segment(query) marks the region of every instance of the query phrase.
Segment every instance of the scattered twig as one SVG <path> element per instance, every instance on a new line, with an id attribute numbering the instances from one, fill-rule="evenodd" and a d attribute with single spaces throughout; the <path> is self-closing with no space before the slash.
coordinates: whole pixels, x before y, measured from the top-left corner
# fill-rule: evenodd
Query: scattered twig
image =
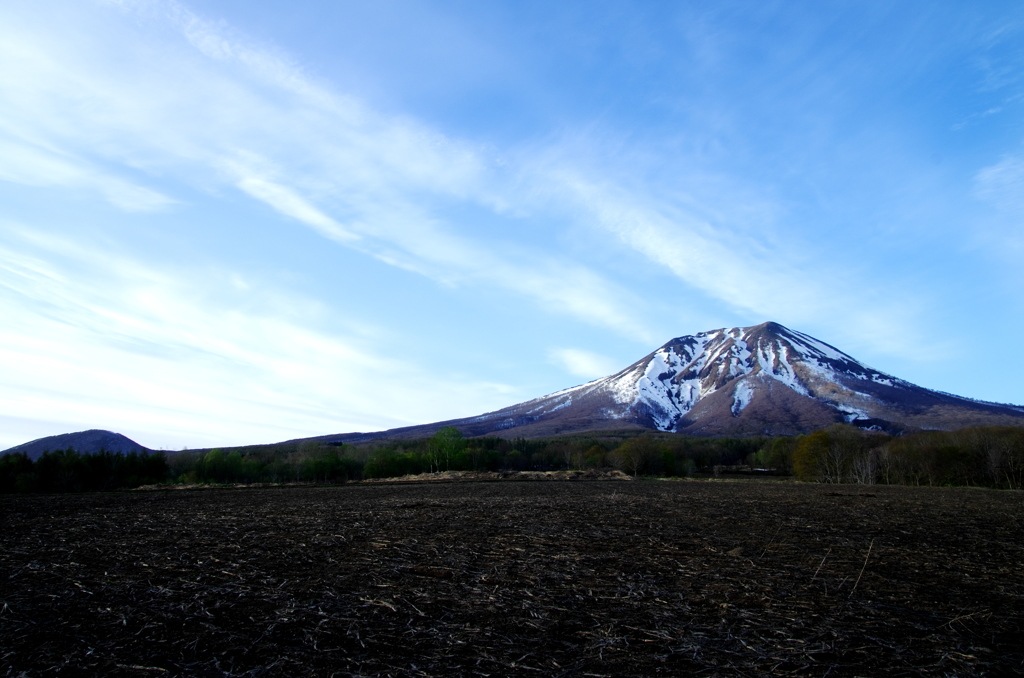
<path id="1" fill-rule="evenodd" d="M 426 615 L 414 605 L 405 598 L 398 598 L 411 607 L 421 617 L 425 617 Z"/>
<path id="2" fill-rule="evenodd" d="M 168 670 L 160 667 L 156 667 L 140 665 L 130 664 L 132 665 L 122 664 L 115 664 L 118 668 L 131 669 L 143 671 L 151 671 L 162 672 L 166 673 Z"/>
<path id="3" fill-rule="evenodd" d="M 762 552 L 759 556 L 759 559 L 763 557 L 767 551 L 774 541 L 778 534 L 781 529 L 782 525 L 780 524 L 770 541 L 768 543 L 764 548 Z"/>
<path id="4" fill-rule="evenodd" d="M 811 579 L 812 583 L 816 578 L 819 572 L 825 561 L 830 554 L 832 549 L 830 546 L 829 548 L 815 572 Z"/>
<path id="5" fill-rule="evenodd" d="M 872 539 L 863 565 L 856 581 L 849 595 L 851 598 L 857 587 L 866 568 L 867 563 L 872 549 L 874 540 Z"/>

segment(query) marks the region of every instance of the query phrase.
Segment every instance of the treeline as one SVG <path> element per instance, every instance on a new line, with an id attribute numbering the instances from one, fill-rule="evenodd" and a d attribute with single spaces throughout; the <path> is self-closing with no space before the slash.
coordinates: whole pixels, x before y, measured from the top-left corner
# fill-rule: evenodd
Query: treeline
<path id="1" fill-rule="evenodd" d="M 363 472 L 365 477 L 376 478 L 450 470 L 463 471 L 545 471 L 579 469 L 617 468 L 632 475 L 654 475 L 685 476 L 700 472 L 710 472 L 716 467 L 742 464 L 744 459 L 757 452 L 770 440 L 765 438 L 733 439 L 690 438 L 671 434 L 652 434 L 599 437 L 575 437 L 548 439 L 508 439 L 489 437 L 465 439 L 455 428 L 447 427 L 428 440 L 394 442 L 373 450 L 367 457 Z"/>
<path id="2" fill-rule="evenodd" d="M 230 449 L 173 453 L 169 461 L 169 478 L 174 483 L 272 483 L 309 482 L 334 483 L 362 479 L 366 453 L 346 445 L 324 444 L 314 441 L 298 442 Z"/>
<path id="3" fill-rule="evenodd" d="M 544 439 L 465 438 L 454 427 L 446 427 L 429 439 L 385 442 L 359 446 L 306 442 L 197 453 L 175 453 L 170 461 L 170 478 L 178 482 L 252 483 L 263 482 L 339 482 L 369 478 L 383 478 L 441 471 L 540 471 L 615 468 L 634 476 L 690 476 L 745 471 L 791 475 L 808 482 L 929 485 L 970 485 L 1017 489 L 1024 488 L 1024 429 L 1011 427 L 974 427 L 951 432 L 925 431 L 895 437 L 840 424 L 808 434 L 794 437 L 701 438 L 657 432 L 612 434 Z"/>
<path id="4" fill-rule="evenodd" d="M 803 436 L 775 441 L 771 448 L 778 457 L 789 456 L 793 471 L 799 480 L 833 483 L 982 486 L 1015 489 L 1024 488 L 1024 429 L 1012 427 L 972 427 L 950 432 L 924 431 L 892 438 L 882 434 L 867 432 L 845 425 L 837 425 Z"/>
<path id="5" fill-rule="evenodd" d="M 528 440 L 492 437 L 466 438 L 454 427 L 446 427 L 427 440 L 387 441 L 357 446 L 311 441 L 232 449 L 173 453 L 169 461 L 171 480 L 182 483 L 234 483 L 341 482 L 366 478 L 383 478 L 443 471 L 543 471 L 577 469 L 618 468 L 632 475 L 687 475 L 704 471 L 710 473 L 714 467 L 739 464 L 763 447 L 771 439 L 703 439 L 663 434 L 637 435 L 632 433 L 599 438 L 588 437 Z"/>
<path id="6" fill-rule="evenodd" d="M 137 487 L 141 485 L 166 482 L 170 470 L 163 452 L 150 453 L 145 452 L 125 454 L 102 451 L 92 454 L 81 454 L 70 448 L 62 451 L 49 451 L 33 462 L 25 453 L 11 453 L 0 456 L 0 493 L 105 491 Z"/>
<path id="7" fill-rule="evenodd" d="M 158 483 L 332 483 L 443 471 L 540 471 L 615 468 L 634 476 L 690 476 L 754 471 L 794 476 L 808 482 L 931 485 L 969 485 L 1016 489 L 1024 488 L 1024 428 L 978 427 L 951 432 L 928 431 L 893 437 L 844 425 L 837 425 L 805 435 L 792 437 L 699 438 L 656 432 L 627 432 L 545 439 L 464 438 L 458 430 L 448 426 L 427 440 L 385 441 L 356 446 L 310 441 L 238 448 L 146 454 L 80 454 L 72 450 L 48 452 L 34 462 L 22 453 L 0 456 L 0 492 L 67 492 L 113 490 Z"/>

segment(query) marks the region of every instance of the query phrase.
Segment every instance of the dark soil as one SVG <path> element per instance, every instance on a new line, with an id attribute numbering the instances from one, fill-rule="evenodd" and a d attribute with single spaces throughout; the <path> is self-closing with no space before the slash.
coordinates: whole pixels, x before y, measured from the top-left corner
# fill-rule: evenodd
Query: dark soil
<path id="1" fill-rule="evenodd" d="M 575 482 L 424 484 L 0 497 L 0 675 L 367 676 L 561 675 L 568 676 L 734 675 L 859 676 L 1024 675 L 1024 494 L 983 490 L 803 485 L 767 482 Z"/>

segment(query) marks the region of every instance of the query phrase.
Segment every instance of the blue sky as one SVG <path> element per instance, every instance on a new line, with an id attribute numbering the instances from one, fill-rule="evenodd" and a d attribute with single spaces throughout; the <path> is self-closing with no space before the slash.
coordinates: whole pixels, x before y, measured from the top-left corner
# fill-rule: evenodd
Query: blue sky
<path id="1" fill-rule="evenodd" d="M 1024 7 L 1017 2 L 955 3 L 452 2 L 47 1 L 6 0 L 0 14 L 0 449 L 38 437 L 88 428 L 111 428 L 154 448 L 253 443 L 356 430 L 374 430 L 472 415 L 568 387 L 622 368 L 676 335 L 774 320 L 828 342 L 872 366 L 930 388 L 993 401 L 1024 403 L 1017 345 L 1024 323 Z"/>

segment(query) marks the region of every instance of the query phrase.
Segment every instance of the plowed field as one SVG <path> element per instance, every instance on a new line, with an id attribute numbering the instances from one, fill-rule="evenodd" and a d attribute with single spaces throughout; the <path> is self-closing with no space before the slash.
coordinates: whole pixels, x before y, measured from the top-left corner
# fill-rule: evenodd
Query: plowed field
<path id="1" fill-rule="evenodd" d="M 983 490 L 805 485 L 767 482 L 508 482 L 351 485 L 328 488 L 290 488 L 0 497 L 0 675 L 215 676 L 535 676 L 770 675 L 821 676 L 1005 675 L 1024 674 L 1024 494 Z"/>

